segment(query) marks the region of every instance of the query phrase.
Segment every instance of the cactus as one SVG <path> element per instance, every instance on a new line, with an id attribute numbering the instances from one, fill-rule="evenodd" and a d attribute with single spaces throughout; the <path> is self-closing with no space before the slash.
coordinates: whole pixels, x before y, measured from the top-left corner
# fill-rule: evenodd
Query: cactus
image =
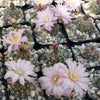
<path id="1" fill-rule="evenodd" d="M 57 33 L 58 35 L 59 29 L 60 28 L 58 24 L 57 23 L 53 26 L 55 27 L 52 27 L 52 31 L 48 32 L 50 31 L 47 32 L 52 36 L 55 36 Z"/>
<path id="2" fill-rule="evenodd" d="M 46 54 L 48 60 L 50 65 L 54 65 L 54 64 L 59 62 L 64 63 L 65 63 L 65 61 L 67 57 L 66 52 L 62 49 L 59 47 L 57 47 L 57 44 L 56 46 L 52 48 L 51 52 L 48 54 Z"/>
<path id="3" fill-rule="evenodd" d="M 16 21 L 21 17 L 23 13 L 22 10 L 15 7 L 14 4 L 11 3 L 11 6 L 6 8 L 4 11 L 4 16 L 5 22 L 10 21 L 12 24 L 13 22 L 16 23 L 15 21 Z"/>
<path id="4" fill-rule="evenodd" d="M 93 31 L 94 27 L 92 21 L 88 16 L 83 16 L 85 17 L 80 17 L 75 20 L 75 22 L 76 28 L 82 32 L 89 32 Z"/>
<path id="5" fill-rule="evenodd" d="M 91 12 L 97 15 L 99 15 L 100 13 L 100 1 L 96 0 L 98 1 L 95 1 L 91 2 L 90 7 L 89 8 Z"/>
<path id="6" fill-rule="evenodd" d="M 91 46 L 92 47 L 88 46 L 90 47 L 86 47 L 83 53 L 81 54 L 84 59 L 87 59 L 94 62 L 97 61 L 98 61 L 99 57 L 99 51 L 97 51 L 95 47 Z"/>
<path id="7" fill-rule="evenodd" d="M 19 81 L 18 81 L 15 83 L 16 84 L 10 87 L 11 94 L 15 96 L 16 98 L 20 97 L 19 98 L 23 99 L 27 97 L 30 93 L 31 87 L 31 83 L 30 83 L 27 81 L 25 81 L 25 85 L 24 86 L 19 83 Z"/>

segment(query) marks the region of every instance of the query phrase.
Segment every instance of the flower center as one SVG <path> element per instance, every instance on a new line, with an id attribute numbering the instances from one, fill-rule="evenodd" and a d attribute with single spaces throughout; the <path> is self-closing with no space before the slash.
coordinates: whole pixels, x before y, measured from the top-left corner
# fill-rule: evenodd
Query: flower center
<path id="1" fill-rule="evenodd" d="M 18 35 L 14 34 L 13 34 L 11 38 L 11 42 L 13 43 L 17 43 L 19 40 L 19 39 Z"/>
<path id="2" fill-rule="evenodd" d="M 70 0 L 70 4 L 72 5 L 76 3 L 75 2 L 74 0 Z"/>
<path id="3" fill-rule="evenodd" d="M 66 14 L 65 13 L 62 9 L 62 15 Z"/>
<path id="4" fill-rule="evenodd" d="M 49 22 L 49 17 L 45 17 L 44 20 L 44 22 Z"/>
<path id="5" fill-rule="evenodd" d="M 37 3 L 40 4 L 45 4 L 45 0 L 37 0 Z"/>
<path id="6" fill-rule="evenodd" d="M 23 76 L 24 75 L 24 71 L 20 70 L 17 70 L 16 73 L 17 74 L 20 76 Z"/>
<path id="7" fill-rule="evenodd" d="M 78 79 L 78 75 L 76 73 L 72 72 L 70 72 L 69 76 L 70 80 L 75 81 L 79 80 Z"/>
<path id="8" fill-rule="evenodd" d="M 52 82 L 55 84 L 58 82 L 59 77 L 57 76 L 53 78 Z"/>

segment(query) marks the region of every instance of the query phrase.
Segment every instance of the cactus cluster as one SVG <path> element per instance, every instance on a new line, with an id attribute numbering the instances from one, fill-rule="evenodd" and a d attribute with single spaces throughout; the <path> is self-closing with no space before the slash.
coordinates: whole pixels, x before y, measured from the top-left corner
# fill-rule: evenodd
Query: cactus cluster
<path id="1" fill-rule="evenodd" d="M 90 7 L 89 8 L 91 12 L 97 15 L 99 15 L 100 13 L 100 1 L 96 0 L 98 1 L 95 1 L 91 2 Z"/>
<path id="2" fill-rule="evenodd" d="M 11 3 L 10 7 L 7 7 L 4 11 L 4 16 L 5 22 L 10 21 L 12 23 L 16 23 L 16 22 L 23 14 L 22 10 L 18 8 L 15 7 L 13 3 Z"/>
<path id="3" fill-rule="evenodd" d="M 80 17 L 75 20 L 75 22 L 76 28 L 82 32 L 89 32 L 93 31 L 94 27 L 92 21 L 88 16 L 83 16 L 85 17 Z"/>
<path id="4" fill-rule="evenodd" d="M 94 46 L 89 46 L 85 48 L 82 54 L 81 54 L 84 59 L 88 59 L 90 61 L 94 61 L 92 62 L 98 61 L 99 57 L 99 50 L 98 52 Z"/>
<path id="5" fill-rule="evenodd" d="M 50 53 L 49 54 L 45 54 L 47 55 L 47 59 L 48 59 L 50 65 L 54 65 L 54 64 L 59 62 L 64 63 L 65 63 L 65 61 L 67 57 L 66 52 L 61 48 L 59 46 L 55 48 L 53 45 L 53 48 L 50 49 Z M 57 43 L 57 45 L 58 45 L 58 44 Z M 51 47 L 52 47 L 52 46 L 51 45 Z"/>
<path id="6" fill-rule="evenodd" d="M 19 98 L 23 99 L 27 97 L 29 94 L 30 96 L 31 85 L 32 84 L 27 81 L 25 81 L 25 85 L 24 86 L 19 83 L 19 81 L 17 81 L 13 86 L 12 85 L 10 89 L 12 96 L 13 94 L 16 98 L 20 97 Z"/>

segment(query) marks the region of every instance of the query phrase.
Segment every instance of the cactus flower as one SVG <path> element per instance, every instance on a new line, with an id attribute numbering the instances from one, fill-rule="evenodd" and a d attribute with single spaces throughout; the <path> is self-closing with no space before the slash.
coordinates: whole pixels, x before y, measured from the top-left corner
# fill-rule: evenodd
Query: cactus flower
<path id="1" fill-rule="evenodd" d="M 57 4 L 56 7 L 53 7 L 53 12 L 54 10 L 55 16 L 59 19 L 61 19 L 65 24 L 69 24 L 67 23 L 70 22 L 72 17 L 69 15 L 72 13 L 68 12 L 68 8 L 64 5 L 60 4 Z"/>
<path id="2" fill-rule="evenodd" d="M 79 11 L 80 5 L 81 7 L 82 0 L 64 0 L 66 4 L 67 7 L 68 5 L 69 11 L 76 11 L 74 10 Z"/>
<path id="3" fill-rule="evenodd" d="M 32 82 L 34 78 L 33 77 L 35 76 L 37 76 L 34 71 L 35 70 L 33 70 L 35 66 L 30 63 L 32 62 L 29 61 L 18 59 L 17 62 L 13 61 L 9 61 L 5 63 L 7 64 L 5 64 L 8 68 L 8 70 L 5 75 L 4 78 L 4 79 L 11 78 L 13 83 L 16 83 L 14 82 L 19 81 L 20 84 L 24 86 L 25 82 L 25 80 L 30 81 L 28 82 Z M 32 77 L 29 76 L 34 76 Z"/>
<path id="4" fill-rule="evenodd" d="M 66 74 L 64 70 L 65 67 L 66 69 L 66 65 L 65 65 L 61 63 L 58 63 L 56 64 L 52 67 L 47 68 L 43 69 L 43 75 L 45 76 L 41 77 L 40 77 L 39 81 L 40 81 L 42 89 L 46 89 L 46 94 L 48 95 L 52 94 L 56 97 L 59 98 L 64 95 L 64 91 L 63 87 L 65 86 L 62 86 L 64 74 Z M 66 94 L 70 94 L 69 88 L 68 91 L 66 91 Z M 66 87 L 68 88 L 70 87 Z"/>
<path id="5" fill-rule="evenodd" d="M 26 36 L 22 36 L 22 35 L 24 31 L 24 29 L 20 29 L 17 31 L 10 31 L 8 37 L 3 39 L 3 44 L 5 45 L 9 45 L 8 49 L 8 53 L 11 53 L 12 48 L 14 48 L 14 50 L 19 50 L 19 46 L 20 47 L 22 42 L 27 42 L 28 40 Z"/>
<path id="6" fill-rule="evenodd" d="M 89 90 L 88 83 L 89 85 L 89 80 L 88 75 L 89 75 L 86 71 L 85 73 L 85 69 L 82 64 L 79 64 L 77 67 L 77 64 L 74 60 L 74 62 L 69 59 L 67 60 L 66 61 L 66 62 L 68 66 L 69 69 L 65 69 L 66 73 L 65 78 L 63 82 L 63 83 L 62 87 L 63 85 L 66 92 L 67 91 L 67 87 L 71 87 L 71 90 L 74 90 L 77 95 L 80 94 L 78 95 L 83 96 L 83 91 L 88 91 Z M 66 93 L 65 95 L 67 95 Z"/>
<path id="7" fill-rule="evenodd" d="M 48 7 L 49 8 L 47 8 L 44 10 L 37 12 L 37 18 L 36 27 L 38 27 L 43 26 L 46 30 L 51 31 L 53 29 L 51 27 L 55 26 L 53 25 L 55 22 L 57 18 L 53 16 L 55 15 L 54 14 L 52 10 Z"/>

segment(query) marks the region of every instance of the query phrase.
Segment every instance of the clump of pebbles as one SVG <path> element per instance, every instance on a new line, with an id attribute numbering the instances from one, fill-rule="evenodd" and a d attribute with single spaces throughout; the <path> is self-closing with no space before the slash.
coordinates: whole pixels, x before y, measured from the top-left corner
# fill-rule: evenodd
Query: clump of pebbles
<path id="1" fill-rule="evenodd" d="M 50 33 L 46 31 L 42 28 L 37 28 L 39 29 L 36 28 L 34 29 L 36 34 L 35 33 L 37 41 L 42 44 L 47 44 L 60 43 L 66 42 L 66 38 L 65 37 L 61 31 L 57 31 L 59 32 L 55 34 L 57 35 L 53 35 L 53 33 Z"/>
<path id="2" fill-rule="evenodd" d="M 91 69 L 89 72 L 90 83 L 89 86 L 90 90 L 88 92 L 89 96 L 94 100 L 99 100 L 100 98 L 100 71 L 99 70 Z"/>

